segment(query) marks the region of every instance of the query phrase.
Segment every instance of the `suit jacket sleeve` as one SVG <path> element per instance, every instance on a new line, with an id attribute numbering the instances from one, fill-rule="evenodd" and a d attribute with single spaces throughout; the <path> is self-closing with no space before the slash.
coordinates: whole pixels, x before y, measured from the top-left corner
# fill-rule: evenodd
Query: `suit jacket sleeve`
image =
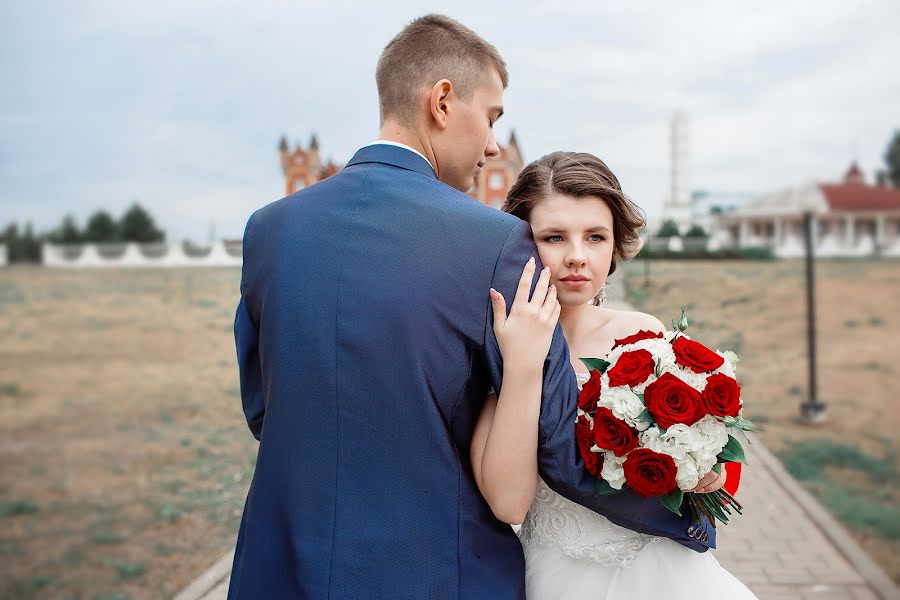
<path id="1" fill-rule="evenodd" d="M 245 230 L 243 241 L 243 259 L 241 285 L 241 298 L 237 307 L 234 325 L 234 332 L 239 370 L 240 390 L 243 409 L 250 430 L 256 439 L 260 440 L 265 412 L 265 399 L 263 391 L 259 347 L 259 335 L 257 325 L 248 306 L 251 293 L 250 284 L 254 261 L 249 237 L 251 217 Z"/>
<path id="2" fill-rule="evenodd" d="M 563 496 L 609 518 L 613 522 L 634 531 L 671 538 L 697 551 L 702 551 L 715 546 L 715 532 L 705 520 L 702 524 L 692 523 L 687 510 L 682 510 L 683 518 L 671 513 L 655 498 L 644 499 L 628 489 L 614 495 L 600 496 L 594 493 L 595 479 L 586 471 L 577 446 L 575 430 L 578 389 L 567 346 L 560 327 L 557 327 L 544 368 L 542 403 L 539 427 L 538 466 L 541 476 L 550 487 Z M 524 265 L 530 256 L 539 259 L 528 225 L 523 222 L 514 227 L 502 247 L 495 269 L 492 285 L 508 299 L 509 309 Z M 493 387 L 499 391 L 502 385 L 502 358 L 493 330 L 492 310 L 488 310 L 485 332 L 485 351 Z M 708 535 L 689 535 L 699 527 Z M 708 543 L 699 542 L 702 537 L 708 537 Z M 536 274 L 543 267 L 538 263 Z"/>

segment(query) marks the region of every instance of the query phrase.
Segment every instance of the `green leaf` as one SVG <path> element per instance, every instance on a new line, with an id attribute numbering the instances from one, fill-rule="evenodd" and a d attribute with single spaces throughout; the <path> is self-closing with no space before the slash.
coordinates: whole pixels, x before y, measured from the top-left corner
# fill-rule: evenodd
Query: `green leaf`
<path id="1" fill-rule="evenodd" d="M 655 422 L 649 410 L 645 408 L 640 415 L 639 414 L 638 420 L 647 421 L 654 423 Z"/>
<path id="2" fill-rule="evenodd" d="M 746 459 L 744 451 L 739 441 L 733 436 L 729 435 L 727 443 L 717 457 L 720 462 L 738 462 L 746 464 Z"/>
<path id="3" fill-rule="evenodd" d="M 590 370 L 595 370 L 602 374 L 606 371 L 610 364 L 609 362 L 603 359 L 597 358 L 579 358 L 586 366 Z"/>
<path id="4" fill-rule="evenodd" d="M 722 463 L 716 463 L 713 467 L 713 471 L 720 475 L 721 475 L 722 471 Z"/>
<path id="5" fill-rule="evenodd" d="M 743 431 L 758 431 L 757 426 L 749 420 L 741 418 L 729 417 L 720 418 L 726 426 L 742 430 Z"/>
<path id="6" fill-rule="evenodd" d="M 680 508 L 683 500 L 683 491 L 677 488 L 674 491 L 666 495 L 660 497 L 660 502 L 669 510 L 677 515 L 681 516 Z"/>
<path id="7" fill-rule="evenodd" d="M 620 490 L 611 487 L 609 483 L 602 479 L 598 479 L 595 488 L 595 493 L 598 495 L 610 495 L 618 493 Z"/>

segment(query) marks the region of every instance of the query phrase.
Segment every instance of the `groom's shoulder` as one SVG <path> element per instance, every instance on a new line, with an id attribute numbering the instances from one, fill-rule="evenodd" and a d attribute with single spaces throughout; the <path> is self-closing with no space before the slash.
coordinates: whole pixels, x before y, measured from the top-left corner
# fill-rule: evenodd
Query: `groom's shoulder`
<path id="1" fill-rule="evenodd" d="M 515 216 L 485 204 L 467 194 L 440 183 L 435 184 L 441 187 L 444 195 L 441 205 L 444 210 L 453 214 L 473 227 L 485 229 L 495 233 L 503 232 L 508 233 L 518 225 L 522 225 L 523 221 Z"/>

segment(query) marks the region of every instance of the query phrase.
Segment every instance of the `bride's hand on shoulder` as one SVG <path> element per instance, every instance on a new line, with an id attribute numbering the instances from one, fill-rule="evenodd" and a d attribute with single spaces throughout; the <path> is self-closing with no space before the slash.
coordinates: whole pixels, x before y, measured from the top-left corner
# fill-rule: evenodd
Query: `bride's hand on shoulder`
<path id="1" fill-rule="evenodd" d="M 510 312 L 507 317 L 505 298 L 497 291 L 492 288 L 490 292 L 494 318 L 493 327 L 504 361 L 504 368 L 511 367 L 517 369 L 542 369 L 552 340 L 553 333 L 559 318 L 560 310 L 556 287 L 550 284 L 550 268 L 543 268 L 530 300 L 529 294 L 536 266 L 533 257 L 524 267 Z"/>

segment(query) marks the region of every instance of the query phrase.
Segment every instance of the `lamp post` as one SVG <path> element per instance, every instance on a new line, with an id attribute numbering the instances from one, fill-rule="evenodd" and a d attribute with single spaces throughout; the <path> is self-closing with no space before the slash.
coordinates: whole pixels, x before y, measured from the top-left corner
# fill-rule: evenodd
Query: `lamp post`
<path id="1" fill-rule="evenodd" d="M 826 406 L 818 400 L 817 390 L 816 359 L 815 296 L 813 230 L 815 223 L 812 212 L 805 212 L 804 217 L 804 223 L 806 254 L 805 259 L 806 273 L 808 364 L 808 398 L 800 405 L 800 412 L 804 421 L 810 424 L 817 424 L 822 423 L 827 419 Z"/>

